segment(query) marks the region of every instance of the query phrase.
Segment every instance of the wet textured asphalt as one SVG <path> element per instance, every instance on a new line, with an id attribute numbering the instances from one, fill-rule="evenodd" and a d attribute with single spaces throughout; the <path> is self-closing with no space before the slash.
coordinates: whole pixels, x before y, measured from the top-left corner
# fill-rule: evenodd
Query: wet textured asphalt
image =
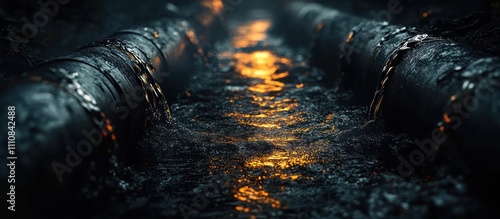
<path id="1" fill-rule="evenodd" d="M 167 126 L 150 126 L 139 146 L 138 161 L 125 167 L 117 174 L 118 184 L 105 194 L 107 202 L 94 202 L 98 210 L 94 217 L 147 218 L 321 218 L 347 217 L 352 218 L 430 217 L 444 218 L 474 215 L 484 211 L 481 200 L 471 193 L 462 176 L 454 175 L 440 168 L 432 171 L 419 171 L 410 178 L 399 177 L 397 156 L 413 143 L 405 134 L 388 133 L 380 124 L 366 123 L 369 104 L 355 104 L 351 95 L 323 82 L 324 72 L 309 65 L 307 48 L 290 48 L 279 38 L 268 33 L 274 23 L 270 16 L 231 22 L 228 26 L 232 36 L 217 43 L 213 50 L 207 52 L 206 63 L 201 57 L 198 64 L 199 72 L 194 74 L 187 90 L 170 107 L 175 122 Z"/>

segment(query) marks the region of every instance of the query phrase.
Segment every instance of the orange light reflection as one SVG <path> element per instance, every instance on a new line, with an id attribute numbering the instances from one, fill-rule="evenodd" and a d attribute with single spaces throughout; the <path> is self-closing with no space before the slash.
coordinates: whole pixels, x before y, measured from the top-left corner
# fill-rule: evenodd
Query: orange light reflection
<path id="1" fill-rule="evenodd" d="M 274 208 L 282 208 L 284 204 L 270 194 L 275 194 L 275 188 L 265 189 L 263 181 L 271 179 L 291 181 L 296 180 L 313 179 L 295 172 L 295 167 L 304 166 L 316 161 L 315 155 L 319 149 L 320 145 L 314 148 L 307 146 L 301 145 L 297 134 L 309 131 L 315 127 L 304 125 L 307 121 L 307 113 L 300 111 L 298 102 L 294 99 L 282 97 L 280 93 L 286 88 L 295 89 L 303 88 L 305 84 L 293 84 L 288 87 L 282 80 L 291 75 L 285 70 L 293 67 L 292 61 L 265 49 L 255 51 L 245 52 L 239 50 L 235 52 L 225 51 L 219 53 L 217 57 L 235 66 L 235 70 L 240 76 L 248 79 L 251 85 L 244 90 L 238 90 L 236 95 L 228 100 L 236 107 L 246 106 L 242 101 L 250 101 L 255 110 L 245 108 L 246 111 L 234 111 L 225 114 L 242 125 L 254 127 L 256 130 L 252 136 L 241 139 L 225 138 L 223 140 L 234 143 L 249 142 L 265 142 L 276 148 L 264 154 L 248 158 L 240 170 L 244 173 L 237 180 L 237 184 L 233 191 L 233 195 L 240 203 L 234 209 L 240 212 L 253 214 L 262 210 L 262 204 Z M 232 43 L 235 48 L 245 48 L 259 45 L 265 41 L 268 36 L 266 32 L 271 26 L 271 22 L 267 20 L 257 20 L 237 28 L 232 39 Z M 216 169 L 217 165 L 210 168 Z M 231 83 L 232 79 L 226 82 Z M 279 189 L 284 190 L 283 186 Z"/>
<path id="2" fill-rule="evenodd" d="M 267 37 L 267 31 L 271 26 L 271 22 L 268 20 L 258 20 L 237 28 L 235 35 L 232 40 L 234 48 L 243 48 L 252 46 L 256 46 L 260 42 L 264 41 Z"/>

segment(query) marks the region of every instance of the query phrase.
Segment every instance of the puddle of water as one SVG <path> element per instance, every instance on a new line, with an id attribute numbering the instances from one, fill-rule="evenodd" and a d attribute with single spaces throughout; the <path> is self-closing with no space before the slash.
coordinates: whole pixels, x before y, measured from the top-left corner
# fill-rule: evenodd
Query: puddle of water
<path id="1" fill-rule="evenodd" d="M 271 26 L 271 21 L 267 20 L 255 20 L 257 21 L 250 22 L 239 27 L 238 27 L 236 31 L 232 33 L 232 43 L 235 48 L 244 48 L 248 47 L 255 46 L 260 42 L 264 42 L 267 38 L 267 31 Z"/>
<path id="2" fill-rule="evenodd" d="M 234 72 L 228 72 L 244 80 L 247 86 L 235 86 L 230 79 L 226 86 L 233 88 L 234 96 L 228 98 L 238 111 L 229 112 L 224 115 L 235 120 L 239 125 L 254 128 L 254 133 L 247 138 L 239 139 L 237 143 L 246 143 L 266 144 L 271 150 L 263 154 L 258 154 L 243 161 L 243 166 L 236 167 L 241 174 L 232 190 L 232 195 L 235 200 L 234 209 L 241 214 L 255 218 L 263 215 L 266 209 L 286 209 L 286 205 L 276 195 L 284 190 L 286 186 L 266 186 L 273 182 L 280 181 L 284 182 L 302 179 L 313 179 L 301 174 L 295 167 L 307 165 L 315 161 L 316 150 L 306 147 L 297 134 L 313 129 L 304 129 L 308 113 L 300 111 L 298 101 L 282 94 L 291 90 L 304 88 L 305 84 L 288 83 L 284 82 L 290 77 L 289 69 L 294 67 L 293 61 L 289 58 L 281 56 L 275 52 L 276 50 L 267 47 L 272 45 L 267 32 L 272 25 L 270 20 L 255 20 L 237 27 L 233 34 L 231 42 L 234 50 L 230 51 L 222 51 L 216 56 L 224 63 L 234 66 Z M 251 106 L 243 109 L 238 106 Z"/>

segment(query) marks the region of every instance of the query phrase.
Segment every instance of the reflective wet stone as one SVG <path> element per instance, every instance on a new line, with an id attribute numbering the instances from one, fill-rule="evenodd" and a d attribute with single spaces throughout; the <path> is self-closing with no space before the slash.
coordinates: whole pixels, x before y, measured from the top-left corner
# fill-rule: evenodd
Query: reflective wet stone
<path id="1" fill-rule="evenodd" d="M 175 122 L 169 128 L 154 126 L 148 129 L 139 146 L 140 161 L 117 174 L 117 187 L 111 192 L 116 199 L 101 215 L 111 215 L 178 218 L 190 212 L 192 218 L 271 218 L 275 217 L 292 218 L 326 218 L 339 216 L 374 215 L 381 217 L 394 217 L 408 215 L 401 212 L 401 208 L 413 215 L 434 215 L 431 211 L 414 209 L 425 209 L 429 205 L 447 209 L 459 206 L 464 208 L 472 202 L 461 198 L 467 191 L 455 189 L 455 185 L 463 185 L 464 181 L 455 177 L 436 175 L 429 181 L 418 175 L 409 180 L 402 179 L 394 170 L 398 166 L 386 164 L 396 161 L 399 150 L 411 144 L 411 139 L 404 135 L 387 133 L 374 126 L 365 124 L 366 107 L 350 104 L 353 95 L 340 92 L 322 83 L 324 72 L 305 63 L 297 53 L 307 57 L 303 50 L 295 50 L 282 44 L 266 31 L 270 20 L 261 18 L 247 22 L 235 22 L 231 40 L 219 41 L 212 51 L 216 59 L 210 60 L 209 72 L 201 67 L 186 90 L 171 107 Z M 126 200 L 135 200 L 133 209 L 119 207 L 131 205 Z"/>

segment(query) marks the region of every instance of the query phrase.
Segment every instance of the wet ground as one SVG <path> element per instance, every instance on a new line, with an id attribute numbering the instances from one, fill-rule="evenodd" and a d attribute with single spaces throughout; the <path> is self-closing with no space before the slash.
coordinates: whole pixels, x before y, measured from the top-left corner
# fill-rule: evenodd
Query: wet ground
<path id="1" fill-rule="evenodd" d="M 355 105 L 350 94 L 324 83 L 322 71 L 309 65 L 307 48 L 289 48 L 281 39 L 268 34 L 274 22 L 271 17 L 261 16 L 227 23 L 232 36 L 218 42 L 212 51 L 207 51 L 208 62 L 199 61 L 199 71 L 193 77 L 188 89 L 170 106 L 175 124 L 150 127 L 139 145 L 139 159 L 118 172 L 118 186 L 112 186 L 99 197 L 88 197 L 96 211 L 95 218 L 279 218 L 363 218 L 424 217 L 443 218 L 487 215 L 491 212 L 466 184 L 462 176 L 450 173 L 445 167 L 419 171 L 409 178 L 402 178 L 397 171 L 399 153 L 412 146 L 412 141 L 406 135 L 388 132 L 379 124 L 367 122 L 368 104 Z"/>

